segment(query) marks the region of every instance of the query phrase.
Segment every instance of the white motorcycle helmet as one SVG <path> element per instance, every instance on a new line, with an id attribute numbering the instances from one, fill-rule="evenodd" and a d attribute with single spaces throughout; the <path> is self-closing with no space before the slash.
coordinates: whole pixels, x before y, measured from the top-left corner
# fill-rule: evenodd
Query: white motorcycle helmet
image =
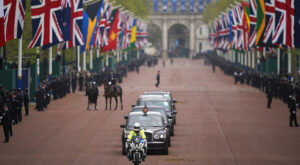
<path id="1" fill-rule="evenodd" d="M 140 131 L 140 123 L 136 122 L 135 124 L 134 122 L 134 129 L 133 130 L 137 132 Z"/>

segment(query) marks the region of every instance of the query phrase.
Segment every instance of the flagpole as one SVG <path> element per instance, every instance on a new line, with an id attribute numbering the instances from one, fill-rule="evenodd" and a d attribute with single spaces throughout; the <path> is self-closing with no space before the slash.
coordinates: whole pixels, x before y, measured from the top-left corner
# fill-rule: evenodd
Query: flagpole
<path id="1" fill-rule="evenodd" d="M 288 48 L 288 73 L 290 74 L 292 71 L 292 67 L 291 64 L 292 66 L 291 59 L 291 48 Z"/>
<path id="2" fill-rule="evenodd" d="M 38 46 L 37 51 L 38 56 L 36 60 L 37 68 L 37 86 L 39 86 L 40 80 L 40 59 L 39 52 L 39 48 Z"/>
<path id="3" fill-rule="evenodd" d="M 83 71 L 86 71 L 86 50 L 84 50 L 83 55 L 83 61 L 82 65 L 84 65 L 82 67 Z"/>
<path id="4" fill-rule="evenodd" d="M 254 70 L 255 68 L 255 51 L 252 51 L 252 66 Z"/>
<path id="5" fill-rule="evenodd" d="M 51 83 L 52 79 L 52 47 L 50 47 L 49 50 L 49 80 Z"/>
<path id="6" fill-rule="evenodd" d="M 19 40 L 19 44 L 18 55 L 18 88 L 22 88 L 23 84 L 22 86 L 22 36 Z"/>
<path id="7" fill-rule="evenodd" d="M 77 46 L 76 55 L 77 53 L 77 71 L 80 72 L 81 71 L 80 66 L 80 46 Z"/>
<path id="8" fill-rule="evenodd" d="M 94 49 L 90 48 L 90 68 L 91 72 L 93 68 L 93 50 Z"/>
<path id="9" fill-rule="evenodd" d="M 280 48 L 277 48 L 277 73 L 279 76 L 280 72 Z"/>

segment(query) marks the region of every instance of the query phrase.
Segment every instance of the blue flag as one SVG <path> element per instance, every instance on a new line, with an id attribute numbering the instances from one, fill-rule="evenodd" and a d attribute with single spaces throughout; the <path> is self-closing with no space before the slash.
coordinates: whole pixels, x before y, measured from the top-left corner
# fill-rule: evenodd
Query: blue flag
<path id="1" fill-rule="evenodd" d="M 154 12 L 158 12 L 158 0 L 153 0 L 153 8 Z"/>
<path id="2" fill-rule="evenodd" d="M 230 10 L 228 14 L 229 16 L 229 40 L 230 42 L 228 43 L 232 43 L 233 39 L 233 33 L 232 29 L 233 19 L 232 14 L 232 10 Z"/>
<path id="3" fill-rule="evenodd" d="M 185 12 L 185 0 L 181 0 L 180 3 L 180 10 L 181 12 Z"/>
<path id="4" fill-rule="evenodd" d="M 65 1 L 65 3 L 62 7 L 62 11 L 61 15 L 62 14 L 60 18 L 60 22 L 62 29 L 63 40 L 66 41 L 70 41 L 71 39 L 71 29 L 70 31 L 71 27 L 71 5 L 70 1 Z"/>
<path id="5" fill-rule="evenodd" d="M 198 11 L 199 13 L 203 13 L 204 11 L 204 5 L 203 0 L 198 0 Z"/>
<path id="6" fill-rule="evenodd" d="M 172 0 L 172 10 L 175 14 L 177 11 L 177 0 Z"/>
<path id="7" fill-rule="evenodd" d="M 168 10 L 168 0 L 163 0 L 163 12 L 167 12 Z"/>
<path id="8" fill-rule="evenodd" d="M 295 0 L 294 3 L 295 3 L 294 6 L 295 6 L 294 13 L 294 45 L 296 48 L 300 48 L 300 2 L 299 0 Z"/>
<path id="9" fill-rule="evenodd" d="M 194 0 L 190 0 L 190 12 L 194 12 Z"/>

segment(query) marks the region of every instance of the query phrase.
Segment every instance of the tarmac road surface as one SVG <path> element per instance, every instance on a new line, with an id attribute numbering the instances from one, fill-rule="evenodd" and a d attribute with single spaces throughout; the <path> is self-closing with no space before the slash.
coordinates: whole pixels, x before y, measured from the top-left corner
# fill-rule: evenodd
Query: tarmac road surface
<path id="1" fill-rule="evenodd" d="M 178 101 L 176 106 L 178 111 L 175 135 L 172 139 L 172 145 L 169 149 L 169 155 L 152 154 L 147 156 L 147 160 L 142 165 L 285 165 L 295 165 L 300 164 L 300 128 L 289 128 L 289 114 L 287 106 L 275 99 L 270 110 L 266 108 L 267 99 L 265 95 L 256 89 L 245 85 L 234 85 L 233 78 L 225 75 L 217 68 L 214 75 L 210 66 L 205 66 L 201 60 L 175 59 L 172 67 L 169 60 L 163 69 L 161 62 L 154 68 L 141 67 L 139 74 L 131 72 L 121 85 L 123 89 L 124 110 L 110 111 L 104 111 L 103 87 L 99 89 L 101 97 L 98 99 L 99 111 L 86 111 L 87 97 L 82 93 L 71 94 L 62 100 L 52 101 L 47 110 L 41 113 L 31 109 L 29 117 L 24 116 L 23 120 L 19 125 L 13 126 L 14 135 L 8 144 L 0 144 L 0 165 L 16 164 L 29 165 L 47 165 L 58 164 L 67 165 L 71 164 L 120 165 L 132 164 L 126 157 L 121 155 L 121 130 L 120 125 L 125 123 L 124 116 L 130 112 L 131 106 L 143 92 L 162 90 L 172 91 L 173 95 Z M 161 73 L 161 84 L 159 88 L 155 89 L 156 74 L 159 69 Z M 0 139 L 5 139 L 1 128 Z"/>

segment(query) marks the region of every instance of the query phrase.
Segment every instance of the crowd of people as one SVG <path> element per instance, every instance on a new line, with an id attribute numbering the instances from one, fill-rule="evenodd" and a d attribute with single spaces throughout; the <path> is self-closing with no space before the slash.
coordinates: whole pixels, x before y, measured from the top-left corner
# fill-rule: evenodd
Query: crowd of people
<path id="1" fill-rule="evenodd" d="M 35 107 L 37 111 L 42 111 L 46 110 L 52 99 L 55 100 L 64 98 L 68 94 L 72 92 L 75 93 L 76 89 L 80 91 L 85 90 L 87 96 L 93 96 L 89 98 L 89 103 L 95 103 L 95 109 L 97 109 L 97 99 L 99 95 L 99 92 L 97 87 L 108 81 L 113 81 L 113 83 L 122 83 L 123 78 L 127 76 L 127 71 L 139 71 L 139 67 L 147 63 L 148 67 L 152 67 L 152 66 L 157 64 L 157 58 L 145 56 L 139 59 L 133 60 L 128 64 L 117 63 L 114 70 L 108 67 L 104 67 L 100 72 L 89 73 L 91 72 L 72 72 L 70 74 L 54 77 L 50 80 L 45 78 L 39 85 L 35 94 L 35 99 L 36 103 Z M 2 124 L 5 137 L 4 143 L 8 143 L 11 136 L 13 136 L 13 126 L 11 125 L 16 125 L 22 121 L 22 110 L 24 106 L 25 114 L 27 117 L 29 114 L 29 103 L 30 101 L 28 88 L 24 90 L 20 89 L 7 90 L 4 86 L 0 85 L 0 124 Z M 90 109 L 90 104 L 89 104 L 87 109 Z"/>
<path id="2" fill-rule="evenodd" d="M 271 108 L 271 105 L 273 98 L 282 100 L 286 105 L 287 103 L 290 113 L 290 124 L 291 128 L 294 124 L 297 128 L 298 126 L 296 115 L 296 108 L 300 102 L 300 87 L 298 83 L 294 83 L 294 77 L 290 74 L 280 74 L 272 73 L 267 75 L 259 72 L 252 68 L 247 67 L 243 67 L 239 65 L 236 65 L 228 61 L 223 57 L 216 55 L 216 53 L 210 52 L 212 53 L 203 54 L 202 57 L 205 61 L 205 64 L 211 64 L 214 73 L 215 66 L 219 66 L 220 69 L 226 74 L 234 77 L 234 83 L 236 84 L 240 82 L 242 84 L 246 84 L 253 87 L 258 89 L 266 94 L 267 100 L 267 108 Z"/>
<path id="3" fill-rule="evenodd" d="M 6 90 L 4 86 L 0 86 L 0 122 L 3 126 L 3 128 L 5 139 L 2 143 L 8 143 L 11 136 L 13 136 L 13 132 L 12 125 L 16 125 L 21 122 L 22 122 L 22 111 L 23 105 L 25 110 L 25 115 L 28 116 L 29 114 L 29 98 L 28 89 L 26 89 L 23 94 L 21 89 Z"/>

